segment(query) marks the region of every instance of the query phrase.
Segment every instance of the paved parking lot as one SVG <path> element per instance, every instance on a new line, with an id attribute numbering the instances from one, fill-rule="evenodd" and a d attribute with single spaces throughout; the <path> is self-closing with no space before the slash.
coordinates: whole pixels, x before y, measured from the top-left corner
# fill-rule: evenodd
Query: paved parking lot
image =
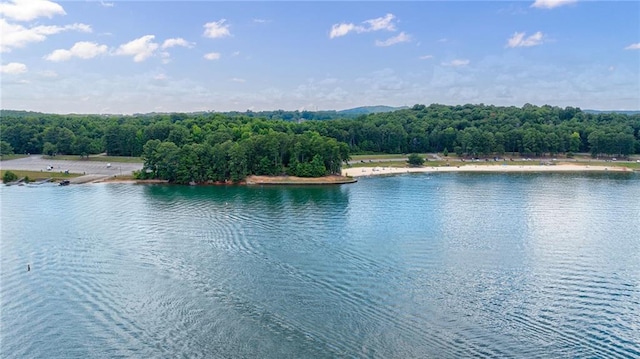
<path id="1" fill-rule="evenodd" d="M 112 176 L 117 175 L 131 175 L 133 171 L 142 169 L 143 163 L 123 163 L 113 162 L 109 168 L 106 162 L 79 160 L 75 161 L 69 160 L 55 160 L 45 159 L 40 155 L 32 155 L 28 157 L 5 161 L 0 162 L 0 168 L 5 169 L 51 172 L 61 172 L 68 171 L 71 173 Z M 48 167 L 54 167 L 49 171 Z"/>

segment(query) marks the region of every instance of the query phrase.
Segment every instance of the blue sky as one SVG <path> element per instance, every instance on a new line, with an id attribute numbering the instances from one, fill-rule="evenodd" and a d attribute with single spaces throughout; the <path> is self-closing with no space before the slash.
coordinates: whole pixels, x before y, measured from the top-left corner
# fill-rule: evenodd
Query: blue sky
<path id="1" fill-rule="evenodd" d="M 346 2 L 80 1 L 12 0 L 0 2 L 1 108 L 58 113 L 120 113 L 270 110 L 328 110 L 370 105 L 456 104 L 535 105 L 576 106 L 585 109 L 640 110 L 640 1 L 602 2 L 566 0 L 498 1 Z"/>

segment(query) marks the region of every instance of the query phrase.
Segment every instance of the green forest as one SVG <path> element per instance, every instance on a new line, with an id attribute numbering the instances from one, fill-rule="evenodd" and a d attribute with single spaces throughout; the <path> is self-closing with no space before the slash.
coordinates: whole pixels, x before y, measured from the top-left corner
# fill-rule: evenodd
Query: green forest
<path id="1" fill-rule="evenodd" d="M 287 174 L 305 177 L 315 177 L 340 172 L 341 167 L 351 154 L 368 153 L 411 153 L 446 152 L 469 157 L 511 154 L 517 153 L 523 156 L 540 156 L 589 152 L 593 157 L 606 156 L 626 157 L 640 151 L 640 114 L 588 113 L 578 108 L 525 105 L 521 107 L 502 107 L 486 105 L 470 105 L 452 106 L 433 104 L 429 106 L 421 105 L 390 112 L 354 116 L 333 111 L 317 112 L 282 111 L 217 113 L 213 112 L 130 115 L 61 115 L 5 110 L 0 111 L 0 154 L 42 153 L 49 155 L 62 154 L 84 156 L 101 153 L 116 156 L 142 156 L 145 165 L 138 177 L 166 179 L 174 183 L 239 181 L 250 175 L 270 175 Z"/>

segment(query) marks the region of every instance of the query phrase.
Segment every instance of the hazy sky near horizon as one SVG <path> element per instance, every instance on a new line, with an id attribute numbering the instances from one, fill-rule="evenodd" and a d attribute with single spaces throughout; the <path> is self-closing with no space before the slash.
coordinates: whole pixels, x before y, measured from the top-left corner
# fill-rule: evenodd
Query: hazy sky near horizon
<path id="1" fill-rule="evenodd" d="M 585 109 L 640 110 L 640 1 L 619 2 L 560 0 L 512 1 L 317 2 L 107 1 L 10 0 L 0 2 L 1 108 L 59 113 L 119 113 L 270 110 L 328 110 L 370 105 L 457 104 L 534 105 L 576 106 Z"/>

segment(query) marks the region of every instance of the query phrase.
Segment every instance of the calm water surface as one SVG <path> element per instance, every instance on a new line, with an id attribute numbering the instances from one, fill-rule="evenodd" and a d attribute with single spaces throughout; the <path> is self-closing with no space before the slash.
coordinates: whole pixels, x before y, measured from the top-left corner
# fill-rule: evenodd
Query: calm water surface
<path id="1" fill-rule="evenodd" d="M 317 358 L 328 357 L 425 358 L 495 357 L 546 358 L 640 358 L 640 175 L 532 174 L 437 174 L 364 179 L 355 184 L 333 187 L 188 187 L 117 184 L 21 187 L 1 187 L 0 348 L 2 358 L 204 357 L 211 358 Z"/>

